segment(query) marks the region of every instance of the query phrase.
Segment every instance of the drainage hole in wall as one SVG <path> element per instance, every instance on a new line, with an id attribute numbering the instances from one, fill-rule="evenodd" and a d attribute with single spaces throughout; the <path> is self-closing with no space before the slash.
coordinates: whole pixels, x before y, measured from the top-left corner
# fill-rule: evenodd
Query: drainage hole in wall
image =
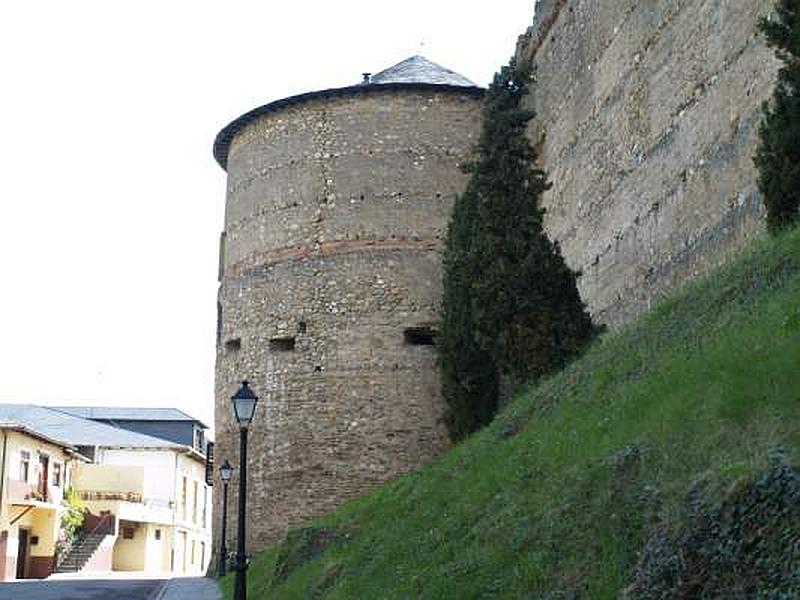
<path id="1" fill-rule="evenodd" d="M 242 345 L 241 338 L 234 338 L 226 340 L 224 345 L 227 352 L 236 352 L 240 350 Z"/>
<path id="2" fill-rule="evenodd" d="M 436 331 L 429 327 L 413 327 L 404 329 L 404 342 L 409 345 L 428 346 L 436 345 L 435 344 Z"/>
<path id="3" fill-rule="evenodd" d="M 291 337 L 281 337 L 273 338 L 269 340 L 269 346 L 270 350 L 284 352 L 294 351 L 295 347 L 295 339 L 292 335 Z"/>

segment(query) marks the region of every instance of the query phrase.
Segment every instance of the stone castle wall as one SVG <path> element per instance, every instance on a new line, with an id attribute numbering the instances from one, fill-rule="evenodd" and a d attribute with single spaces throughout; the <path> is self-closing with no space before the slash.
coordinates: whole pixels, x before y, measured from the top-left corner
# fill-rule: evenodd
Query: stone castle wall
<path id="1" fill-rule="evenodd" d="M 248 551 L 255 551 L 276 540 L 287 528 L 340 505 L 345 500 L 433 458 L 448 447 L 434 348 L 426 344 L 428 331 L 437 320 L 441 293 L 441 242 L 455 195 L 466 183 L 458 167 L 477 138 L 480 106 L 478 94 L 456 91 L 371 89 L 362 93 L 311 99 L 262 116 L 238 132 L 230 147 L 222 272 L 216 391 L 216 458 L 238 464 L 238 436 L 228 400 L 245 374 L 261 398 L 249 439 L 248 520 Z M 235 538 L 236 516 L 231 509 L 229 548 Z M 232 481 L 230 506 L 236 507 L 236 480 Z M 219 520 L 222 494 L 215 494 L 216 516 Z"/>
<path id="2" fill-rule="evenodd" d="M 569 265 L 582 271 L 581 292 L 595 318 L 614 327 L 628 322 L 680 283 L 724 261 L 745 242 L 763 231 L 763 215 L 753 162 L 761 104 L 770 97 L 778 64 L 755 31 L 758 18 L 769 14 L 771 0 L 613 0 L 539 0 L 534 23 L 518 44 L 517 55 L 532 58 L 538 68 L 529 105 L 538 113 L 528 132 L 554 185 L 545 195 L 548 230 L 561 244 Z"/>
<path id="3" fill-rule="evenodd" d="M 316 97 L 262 115 L 235 134 L 228 153 L 228 191 L 222 254 L 216 391 L 217 458 L 238 464 L 237 434 L 228 401 L 245 373 L 262 400 L 251 432 L 248 511 L 248 551 L 255 551 L 277 539 L 286 528 L 329 510 L 369 488 L 429 460 L 447 447 L 435 354 L 415 336 L 437 322 L 441 287 L 441 244 L 454 197 L 466 181 L 457 167 L 478 137 L 480 110 L 477 95 L 451 91 L 366 89 L 361 93 Z M 764 229 L 753 161 L 761 103 L 770 97 L 778 64 L 755 31 L 758 18 L 769 12 L 772 0 L 613 0 L 539 0 L 534 24 L 518 43 L 517 54 L 534 59 L 538 70 L 529 103 L 538 112 L 528 132 L 554 185 L 545 195 L 548 230 L 560 243 L 571 267 L 582 270 L 581 292 L 596 319 L 615 327 L 623 326 L 680 283 L 720 263 Z M 229 548 L 235 537 L 235 511 L 231 510 Z M 215 519 L 219 520 L 221 495 L 215 494 Z M 237 506 L 234 479 L 230 506 Z"/>

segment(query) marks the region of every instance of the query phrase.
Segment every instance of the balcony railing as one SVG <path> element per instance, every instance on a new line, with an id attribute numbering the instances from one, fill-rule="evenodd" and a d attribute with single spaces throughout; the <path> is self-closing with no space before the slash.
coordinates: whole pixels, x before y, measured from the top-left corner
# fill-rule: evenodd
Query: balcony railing
<path id="1" fill-rule="evenodd" d="M 86 501 L 123 501 L 135 503 L 143 503 L 143 496 L 141 492 L 131 491 L 109 491 L 87 490 L 83 490 L 78 492 L 81 500 Z"/>
<path id="2" fill-rule="evenodd" d="M 8 485 L 9 487 L 8 496 L 10 503 L 32 501 L 46 502 L 50 501 L 47 493 L 42 491 L 38 485 L 12 479 L 8 479 Z"/>
<path id="3" fill-rule="evenodd" d="M 174 508 L 174 502 L 168 499 L 157 498 L 153 497 L 145 497 L 141 492 L 131 491 L 114 491 L 92 490 L 79 490 L 78 494 L 82 501 L 122 501 L 142 504 L 149 508 L 170 510 Z"/>

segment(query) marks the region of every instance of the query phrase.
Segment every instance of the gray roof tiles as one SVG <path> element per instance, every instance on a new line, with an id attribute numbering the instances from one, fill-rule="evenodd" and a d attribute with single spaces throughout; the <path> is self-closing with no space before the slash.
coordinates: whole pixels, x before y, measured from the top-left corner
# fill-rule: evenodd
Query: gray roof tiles
<path id="1" fill-rule="evenodd" d="M 72 415 L 62 411 L 47 407 L 25 404 L 0 404 L 0 423 L 20 425 L 51 438 L 73 446 L 87 446 L 139 448 L 184 448 L 184 446 L 158 438 L 121 429 Z"/>
<path id="2" fill-rule="evenodd" d="M 198 423 L 205 427 L 203 423 L 180 410 L 173 408 L 102 407 L 74 406 L 57 406 L 52 409 L 87 419 L 131 421 L 188 421 Z"/>
<path id="3" fill-rule="evenodd" d="M 392 66 L 374 75 L 370 79 L 369 84 L 410 83 L 415 83 L 475 87 L 475 83 L 463 76 L 431 61 L 419 55 L 415 55 Z"/>

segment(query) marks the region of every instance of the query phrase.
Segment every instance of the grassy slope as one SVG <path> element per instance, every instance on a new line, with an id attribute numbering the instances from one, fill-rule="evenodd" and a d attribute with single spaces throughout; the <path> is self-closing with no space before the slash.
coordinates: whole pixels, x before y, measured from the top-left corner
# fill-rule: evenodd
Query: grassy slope
<path id="1" fill-rule="evenodd" d="M 591 598 L 615 598 L 627 582 L 645 540 L 654 527 L 669 527 L 682 511 L 688 488 L 701 479 L 720 495 L 734 480 L 765 466 L 770 451 L 781 447 L 795 463 L 800 456 L 800 232 L 799 228 L 782 238 L 761 243 L 746 257 L 666 301 L 621 335 L 604 337 L 567 370 L 524 393 L 487 428 L 421 471 L 402 477 L 315 523 L 349 532 L 349 538 L 292 571 L 283 583 L 271 583 L 278 547 L 255 557 L 249 573 L 250 598 L 410 598 L 561 597 L 560 592 L 574 591 Z M 222 584 L 230 598 L 232 580 Z"/>

